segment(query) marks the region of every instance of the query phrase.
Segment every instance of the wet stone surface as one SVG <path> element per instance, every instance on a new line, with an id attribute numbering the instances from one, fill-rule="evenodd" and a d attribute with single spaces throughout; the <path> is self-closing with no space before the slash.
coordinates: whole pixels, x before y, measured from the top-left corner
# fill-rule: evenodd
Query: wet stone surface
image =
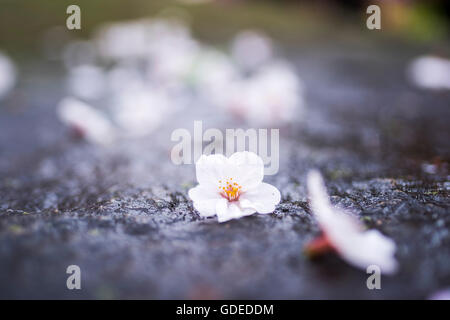
<path id="1" fill-rule="evenodd" d="M 187 190 L 196 184 L 193 165 L 175 166 L 170 160 L 170 133 L 177 128 L 192 130 L 194 120 L 204 119 L 204 127 L 231 128 L 246 127 L 226 115 L 205 105 L 188 106 L 148 137 L 132 141 L 122 141 L 109 148 L 101 148 L 72 138 L 56 118 L 54 107 L 64 93 L 58 71 L 42 73 L 42 66 L 28 65 L 24 71 L 27 77 L 0 109 L 0 298 L 375 298 L 426 298 L 436 291 L 450 286 L 449 181 L 448 177 L 450 98 L 449 92 L 428 92 L 415 89 L 406 82 L 404 72 L 407 59 L 386 51 L 365 58 L 365 50 L 325 54 L 318 62 L 313 52 L 292 53 L 291 58 L 305 83 L 306 111 L 294 124 L 280 130 L 280 171 L 264 179 L 281 190 L 282 200 L 273 214 L 252 216 L 221 224 L 214 219 L 200 219 L 187 196 Z M 369 228 L 376 228 L 396 242 L 400 270 L 395 276 L 382 276 L 382 290 L 367 290 L 365 272 L 351 267 L 332 254 L 313 261 L 301 253 L 303 246 L 320 232 L 308 208 L 304 177 L 310 168 L 318 168 L 323 173 L 332 202 L 351 211 Z M 73 264 L 80 266 L 82 274 L 82 290 L 68 290 L 66 268 Z"/>

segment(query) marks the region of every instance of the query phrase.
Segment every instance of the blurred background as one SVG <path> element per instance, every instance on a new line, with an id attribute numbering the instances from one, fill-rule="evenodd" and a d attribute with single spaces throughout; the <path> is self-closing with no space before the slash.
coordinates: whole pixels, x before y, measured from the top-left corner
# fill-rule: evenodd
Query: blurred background
<path id="1" fill-rule="evenodd" d="M 372 298 L 427 298 L 450 286 L 450 254 L 448 180 L 450 100 L 450 5 L 448 1 L 274 1 L 214 0 L 144 1 L 52 1 L 0 0 L 0 298 Z M 280 172 L 265 179 L 280 189 L 283 200 L 273 215 L 246 218 L 223 225 L 199 218 L 187 196 L 187 190 L 196 183 L 194 165 L 175 165 L 169 157 L 175 144 L 171 132 L 182 127 L 192 132 L 194 120 L 203 120 L 203 128 L 280 128 Z M 383 290 L 367 291 L 364 272 L 353 269 L 333 256 L 314 263 L 302 254 L 302 246 L 320 231 L 307 208 L 305 176 L 310 168 L 319 168 L 326 178 L 333 203 L 352 209 L 369 228 L 377 228 L 397 242 L 400 273 L 383 281 Z M 65 268 L 72 263 L 81 266 L 83 291 L 67 291 Z M 381 30 L 368 30 L 366 8 L 373 3 L 381 7 Z M 81 7 L 81 30 L 68 30 L 66 8 L 74 3 Z"/>

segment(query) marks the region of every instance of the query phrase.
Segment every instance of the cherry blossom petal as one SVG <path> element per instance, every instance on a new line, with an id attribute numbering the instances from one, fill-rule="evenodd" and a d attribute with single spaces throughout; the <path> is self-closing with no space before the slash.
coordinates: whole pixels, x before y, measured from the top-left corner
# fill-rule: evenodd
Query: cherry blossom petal
<path id="1" fill-rule="evenodd" d="M 359 221 L 348 214 L 340 210 L 333 207 L 330 202 L 321 176 L 318 172 L 314 171 L 309 173 L 308 178 L 308 189 L 311 206 L 312 211 L 316 217 L 322 230 L 339 255 L 350 264 L 364 270 L 370 265 L 375 265 L 379 266 L 382 272 L 387 274 L 396 272 L 397 266 L 397 262 L 394 256 L 396 247 L 394 242 L 376 230 L 365 231 Z"/>
<path id="2" fill-rule="evenodd" d="M 280 191 L 279 193 L 278 189 L 271 185 L 266 183 L 261 183 L 255 188 L 245 193 L 241 196 L 240 203 L 243 208 L 251 208 L 255 209 L 258 213 L 265 214 L 273 212 L 275 210 L 275 206 L 280 202 L 281 198 Z"/>
<path id="3" fill-rule="evenodd" d="M 229 161 L 233 169 L 234 169 L 232 173 L 242 187 L 243 191 L 251 190 L 256 187 L 262 182 L 264 175 L 264 165 L 262 159 L 256 154 L 252 152 L 243 151 L 245 152 L 237 152 L 230 156 Z"/>
<path id="4" fill-rule="evenodd" d="M 87 139 L 92 142 L 104 145 L 110 145 L 114 140 L 116 134 L 115 129 L 103 113 L 89 105 L 81 101 L 74 98 L 67 97 L 62 100 L 58 106 L 58 116 L 63 123 L 67 125 L 81 130 Z"/>
<path id="5" fill-rule="evenodd" d="M 241 208 L 238 203 L 239 202 L 230 202 L 225 199 L 221 199 L 217 204 L 216 209 L 219 223 L 228 221 L 232 219 L 236 219 L 253 214 L 256 210 L 249 208 Z"/>
<path id="6" fill-rule="evenodd" d="M 216 214 L 216 205 L 218 201 L 224 199 L 218 193 L 209 188 L 207 188 L 199 184 L 198 186 L 190 189 L 188 193 L 189 196 L 193 202 L 194 208 L 199 212 L 201 216 L 207 217 L 212 216 Z"/>
<path id="7" fill-rule="evenodd" d="M 219 179 L 220 181 L 224 174 L 225 168 L 228 164 L 228 159 L 224 156 L 220 154 L 215 154 L 210 156 L 202 155 L 196 163 L 196 174 L 197 180 L 199 184 L 207 186 L 211 188 L 217 188 Z"/>
<path id="8" fill-rule="evenodd" d="M 339 244 L 338 250 L 345 259 L 361 269 L 365 269 L 370 265 L 376 265 L 380 267 L 382 273 L 389 274 L 395 273 L 398 266 L 396 261 L 393 257 L 396 249 L 395 243 L 390 239 L 386 237 L 377 230 L 371 230 L 347 237 L 346 241 L 342 241 Z"/>
<path id="9" fill-rule="evenodd" d="M 441 90 L 450 89 L 450 60 L 443 58 L 435 56 L 420 56 L 412 61 L 409 66 L 408 71 L 410 79 L 416 86 L 427 89 L 436 90 Z"/>

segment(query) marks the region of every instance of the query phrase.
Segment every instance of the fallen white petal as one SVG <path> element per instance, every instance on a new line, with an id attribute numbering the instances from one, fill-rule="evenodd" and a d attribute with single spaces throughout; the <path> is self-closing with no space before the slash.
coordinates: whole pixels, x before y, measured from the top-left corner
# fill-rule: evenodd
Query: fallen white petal
<path id="1" fill-rule="evenodd" d="M 321 228 L 339 255 L 350 264 L 364 270 L 370 265 L 376 265 L 380 268 L 382 273 L 391 274 L 397 271 L 397 262 L 394 256 L 396 247 L 393 241 L 376 230 L 365 231 L 357 219 L 331 205 L 321 176 L 317 171 L 313 171 L 308 174 L 308 189 L 311 206 L 312 211 L 316 217 Z"/>
<path id="2" fill-rule="evenodd" d="M 227 158 L 220 154 L 215 154 L 210 156 L 202 155 L 196 163 L 196 177 L 199 184 L 207 186 L 214 189 L 218 181 L 225 175 L 224 171 L 229 162 Z"/>
<path id="3" fill-rule="evenodd" d="M 229 202 L 225 199 L 223 199 L 218 202 L 217 207 L 217 211 L 218 221 L 221 222 L 225 222 L 234 219 L 242 218 L 241 217 L 250 215 L 256 212 L 256 210 L 249 208 L 241 208 L 237 202 Z"/>
<path id="4" fill-rule="evenodd" d="M 87 104 L 74 98 L 67 97 L 60 102 L 57 109 L 58 115 L 61 121 L 70 127 L 80 129 L 87 139 L 90 141 L 98 144 L 107 145 L 111 144 L 114 140 L 115 136 L 115 129 L 106 117 L 99 111 Z"/>
<path id="5" fill-rule="evenodd" d="M 16 69 L 11 59 L 0 51 L 0 99 L 8 94 L 15 84 L 16 83 L 17 75 Z"/>
<path id="6" fill-rule="evenodd" d="M 194 207 L 200 214 L 202 216 L 208 217 L 216 214 L 216 205 L 219 200 L 225 200 L 218 194 L 211 189 L 210 188 L 206 188 L 200 185 L 189 190 L 188 194 L 194 203 Z"/>
<path id="7" fill-rule="evenodd" d="M 413 60 L 410 64 L 408 69 L 408 73 L 411 81 L 416 85 L 423 88 L 428 89 L 439 90 L 446 89 L 450 89 L 450 60 L 443 58 L 432 56 L 422 56 Z"/>
<path id="8" fill-rule="evenodd" d="M 239 176 L 241 185 L 245 186 L 244 191 L 252 189 L 258 186 L 262 182 L 264 175 L 264 165 L 262 160 L 259 156 L 254 153 L 250 152 L 237 152 L 229 157 L 230 164 L 236 166 L 236 171 L 232 173 Z"/>
<path id="9" fill-rule="evenodd" d="M 276 204 L 280 203 L 281 197 L 279 190 L 273 186 L 269 184 L 265 183 L 260 183 L 257 187 L 246 193 L 241 196 L 241 206 L 245 208 L 250 208 L 254 209 L 259 213 L 264 214 L 274 212 Z"/>

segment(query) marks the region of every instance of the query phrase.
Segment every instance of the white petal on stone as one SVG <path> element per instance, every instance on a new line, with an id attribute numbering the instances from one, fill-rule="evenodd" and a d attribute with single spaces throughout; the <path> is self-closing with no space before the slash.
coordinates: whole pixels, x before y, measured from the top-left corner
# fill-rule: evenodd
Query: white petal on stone
<path id="1" fill-rule="evenodd" d="M 260 185 L 263 179 L 264 175 L 264 167 L 263 160 L 256 154 L 252 152 L 245 151 L 243 152 L 237 152 L 230 156 L 229 159 L 230 164 L 235 167 L 234 174 L 233 178 L 241 185 L 244 192 L 252 189 Z"/>
<path id="2" fill-rule="evenodd" d="M 10 58 L 4 54 L 0 50 L 0 99 L 7 95 L 14 86 L 16 82 L 17 76 L 16 68 Z"/>
<path id="3" fill-rule="evenodd" d="M 202 216 L 208 217 L 216 214 L 216 206 L 219 200 L 225 200 L 218 194 L 216 190 L 215 190 L 198 185 L 198 186 L 193 188 L 189 190 L 188 194 L 194 204 L 194 207 L 200 214 Z"/>
<path id="4" fill-rule="evenodd" d="M 229 220 L 228 209 L 228 202 L 226 199 L 222 199 L 216 202 L 216 212 L 218 219 L 219 222 L 223 222 Z"/>
<path id="5" fill-rule="evenodd" d="M 243 194 L 240 199 L 240 203 L 243 208 L 251 208 L 255 209 L 258 213 L 263 214 L 271 213 L 275 210 L 275 206 L 280 202 L 281 196 L 279 190 L 273 186 L 269 184 L 265 183 L 261 183 L 259 186 L 252 190 Z"/>
<path id="6" fill-rule="evenodd" d="M 417 86 L 422 88 L 435 90 L 450 89 L 450 60 L 443 58 L 432 56 L 422 56 L 413 60 L 410 64 L 408 70 L 408 74 L 411 81 Z"/>
<path id="7" fill-rule="evenodd" d="M 350 264 L 364 270 L 370 265 L 376 265 L 381 268 L 382 273 L 391 274 L 397 270 L 397 262 L 394 257 L 396 246 L 394 242 L 376 230 L 364 231 L 360 222 L 348 214 L 332 206 L 327 193 L 321 176 L 317 171 L 313 171 L 308 174 L 308 192 L 312 211 L 316 217 L 321 228 L 340 256 Z"/>
<path id="8" fill-rule="evenodd" d="M 61 121 L 68 126 L 80 129 L 88 140 L 95 143 L 105 145 L 111 144 L 115 137 L 115 132 L 114 128 L 106 117 L 99 111 L 89 105 L 74 98 L 67 97 L 60 102 L 57 109 L 58 115 Z"/>
<path id="9" fill-rule="evenodd" d="M 196 163 L 196 175 L 198 183 L 202 185 L 207 186 L 213 189 L 218 190 L 219 183 L 218 181 L 222 179 L 225 173 L 226 167 L 228 167 L 229 161 L 226 157 L 220 154 L 208 155 L 210 156 L 202 155 Z"/>
<path id="10" fill-rule="evenodd" d="M 382 273 L 389 274 L 395 273 L 398 266 L 394 256 L 396 247 L 393 241 L 382 234 L 377 230 L 368 230 L 370 231 L 360 232 L 352 236 L 348 236 L 342 243 L 341 248 L 345 245 L 345 249 L 340 249 L 342 254 L 348 261 L 352 261 L 355 265 L 362 269 L 366 268 L 370 265 L 376 265 L 380 267 Z"/>
<path id="11" fill-rule="evenodd" d="M 359 223 L 349 215 L 333 207 L 330 202 L 326 189 L 320 174 L 316 171 L 313 171 L 308 174 L 308 190 L 311 207 L 321 227 L 328 232 L 340 234 L 341 230 L 344 230 L 351 234 L 364 230 Z"/>
<path id="12" fill-rule="evenodd" d="M 218 220 L 220 223 L 228 221 L 234 219 L 238 219 L 242 217 L 250 215 L 254 213 L 256 211 L 250 208 L 242 208 L 240 207 L 238 202 L 230 202 L 225 199 L 223 199 L 218 202 L 216 209 L 218 218 Z"/>

